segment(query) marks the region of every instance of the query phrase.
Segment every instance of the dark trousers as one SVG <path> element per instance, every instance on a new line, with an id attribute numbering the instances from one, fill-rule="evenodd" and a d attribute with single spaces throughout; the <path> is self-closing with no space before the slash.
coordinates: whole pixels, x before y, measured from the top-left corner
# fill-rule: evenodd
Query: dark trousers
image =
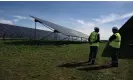
<path id="1" fill-rule="evenodd" d="M 95 63 L 96 56 L 98 51 L 98 47 L 96 46 L 90 46 L 90 50 L 89 59 L 88 63 L 89 62 Z"/>
<path id="2" fill-rule="evenodd" d="M 110 49 L 111 52 L 111 56 L 113 66 L 114 65 L 118 65 L 118 58 L 119 48 L 116 48 L 109 46 L 111 50 Z"/>

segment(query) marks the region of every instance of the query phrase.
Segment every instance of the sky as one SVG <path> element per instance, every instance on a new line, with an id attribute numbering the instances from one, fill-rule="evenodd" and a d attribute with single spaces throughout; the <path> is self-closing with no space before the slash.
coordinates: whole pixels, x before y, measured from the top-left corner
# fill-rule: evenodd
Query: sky
<path id="1" fill-rule="evenodd" d="M 34 21 L 30 16 L 30 15 L 41 18 L 42 19 L 61 25 L 65 27 L 79 31 L 84 33 L 88 35 L 94 30 L 94 27 L 99 27 L 100 29 L 100 35 L 101 39 L 106 40 L 112 35 L 112 27 L 116 27 L 120 28 L 132 15 L 133 17 L 133 2 L 131 1 L 122 1 L 124 2 L 117 1 L 119 2 L 114 1 L 108 2 L 110 1 L 98 1 L 82 1 L 84 2 L 78 1 L 66 1 L 68 2 L 62 1 L 54 1 L 30 2 L 21 2 L 11 1 L 13 2 L 5 1 L 7 2 L 1 1 L 0 2 L 0 23 L 4 23 L 9 24 L 22 26 L 32 28 L 34 28 Z M 50 30 L 38 23 L 37 24 L 37 29 Z"/>

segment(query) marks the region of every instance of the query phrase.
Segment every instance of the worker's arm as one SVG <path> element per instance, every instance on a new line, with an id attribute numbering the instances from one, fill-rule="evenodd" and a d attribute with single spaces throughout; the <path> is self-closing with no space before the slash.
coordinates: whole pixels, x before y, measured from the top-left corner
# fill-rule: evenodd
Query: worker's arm
<path id="1" fill-rule="evenodd" d="M 110 43 L 111 42 L 115 39 L 117 38 L 115 37 L 117 36 L 113 35 L 109 38 L 109 40 L 106 46 L 107 48 Z"/>
<path id="2" fill-rule="evenodd" d="M 90 41 L 90 37 L 88 37 L 88 43 Z"/>
<path id="3" fill-rule="evenodd" d="M 90 37 L 89 35 L 88 41 L 90 44 Z"/>
<path id="4" fill-rule="evenodd" d="M 112 35 L 109 39 L 109 42 L 112 42 L 115 38 L 116 40 L 116 35 Z"/>
<path id="5" fill-rule="evenodd" d="M 92 33 L 89 35 L 88 41 L 90 44 L 90 37 Z"/>

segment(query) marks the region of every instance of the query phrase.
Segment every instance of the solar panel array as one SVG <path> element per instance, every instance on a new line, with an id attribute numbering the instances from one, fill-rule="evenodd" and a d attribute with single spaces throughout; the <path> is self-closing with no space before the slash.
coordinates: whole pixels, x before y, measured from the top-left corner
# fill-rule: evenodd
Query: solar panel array
<path id="1" fill-rule="evenodd" d="M 29 39 L 34 39 L 34 32 L 35 30 L 31 28 L 22 27 L 13 25 L 4 24 L 0 23 L 0 32 L 1 36 L 0 36 L 2 39 L 2 35 L 5 34 L 5 37 L 8 38 L 16 38 Z M 38 30 L 36 30 L 37 39 L 40 39 L 45 36 L 51 33 L 50 31 Z M 52 36 L 47 37 L 51 39 L 52 39 Z"/>
<path id="2" fill-rule="evenodd" d="M 4 34 L 6 39 L 8 38 L 11 39 L 29 39 L 33 40 L 35 35 L 34 32 L 35 34 L 35 29 L 24 27 L 14 25 L 4 24 L 0 23 L 0 38 L 3 38 Z M 50 31 L 36 29 L 36 40 L 44 39 L 45 40 L 55 40 L 55 34 L 57 34 Z M 71 36 L 70 38 L 67 36 L 61 33 L 58 33 L 56 37 L 58 41 L 59 40 L 72 40 Z M 78 41 L 82 39 L 75 39 L 73 38 L 74 41 Z"/>
<path id="3" fill-rule="evenodd" d="M 64 34 L 68 36 L 80 37 L 87 38 L 88 38 L 88 35 L 85 34 L 75 30 L 67 28 L 57 24 L 44 20 L 38 18 L 33 16 L 30 17 L 34 18 L 37 22 L 41 22 L 40 23 L 45 25 L 55 30 L 59 31 L 59 32 Z"/>

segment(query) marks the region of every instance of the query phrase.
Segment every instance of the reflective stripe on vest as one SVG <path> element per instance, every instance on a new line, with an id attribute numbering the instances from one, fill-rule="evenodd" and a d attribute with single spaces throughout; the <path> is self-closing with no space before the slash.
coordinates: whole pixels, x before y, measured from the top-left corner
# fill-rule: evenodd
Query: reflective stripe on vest
<path id="1" fill-rule="evenodd" d="M 109 45 L 115 48 L 120 48 L 121 40 L 121 35 L 118 33 L 113 34 L 116 36 L 116 39 L 111 42 L 110 43 Z"/>
<path id="2" fill-rule="evenodd" d="M 92 44 L 89 45 L 92 46 L 99 46 L 99 42 L 95 43 L 93 43 L 93 42 L 97 40 L 98 33 L 96 32 L 92 32 L 90 36 L 90 41 Z"/>

